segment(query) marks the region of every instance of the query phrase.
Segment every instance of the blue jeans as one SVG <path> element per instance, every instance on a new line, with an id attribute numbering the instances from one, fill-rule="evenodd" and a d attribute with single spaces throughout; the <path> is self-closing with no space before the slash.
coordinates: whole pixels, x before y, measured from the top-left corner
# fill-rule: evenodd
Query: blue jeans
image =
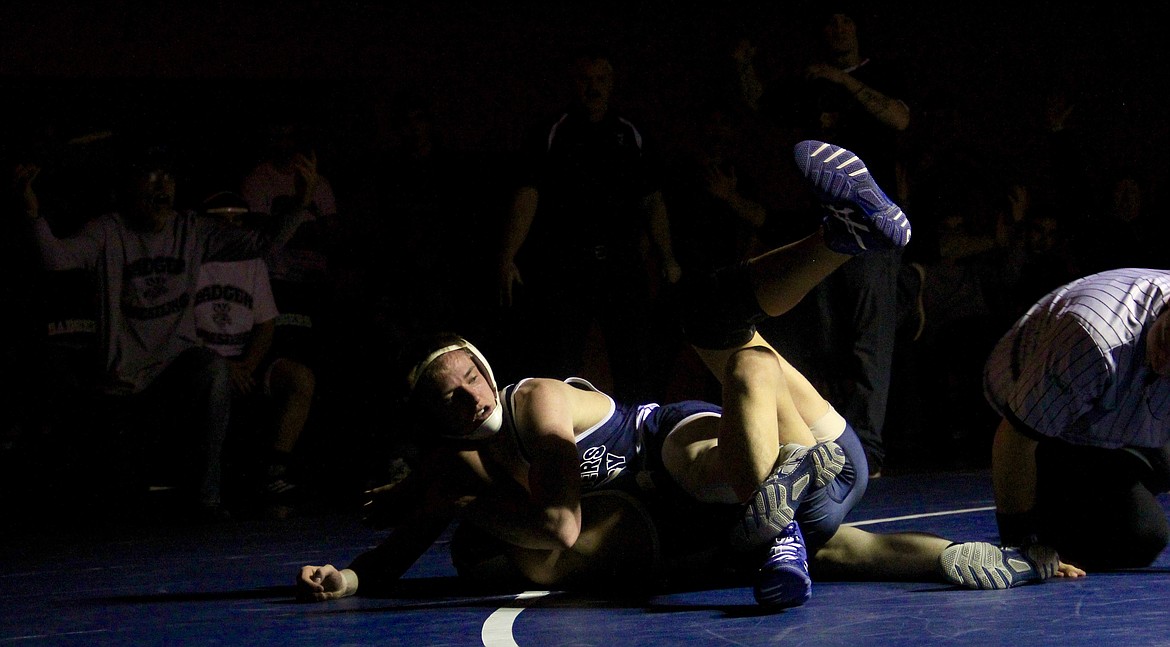
<path id="1" fill-rule="evenodd" d="M 147 461 L 143 464 L 152 468 L 156 457 L 150 447 L 163 447 L 168 454 L 178 454 L 179 461 L 164 460 L 165 474 L 172 474 L 174 465 L 179 465 L 185 478 L 182 485 L 190 485 L 199 505 L 217 505 L 221 503 L 222 455 L 229 423 L 232 393 L 229 367 L 226 359 L 206 347 L 192 347 L 175 358 L 152 384 L 143 391 L 135 394 L 100 396 L 97 412 L 109 426 L 119 459 L 123 461 Z M 139 464 L 122 465 L 132 481 L 160 475 L 138 473 Z"/>

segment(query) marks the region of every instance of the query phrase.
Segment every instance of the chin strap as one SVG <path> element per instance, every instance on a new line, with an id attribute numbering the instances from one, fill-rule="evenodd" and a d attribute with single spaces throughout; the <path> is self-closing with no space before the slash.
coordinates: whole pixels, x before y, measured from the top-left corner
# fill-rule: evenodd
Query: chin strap
<path id="1" fill-rule="evenodd" d="M 500 405 L 499 396 L 497 392 L 496 397 L 496 403 L 491 414 L 481 424 L 472 434 L 458 438 L 474 440 L 482 439 L 493 435 L 501 430 L 503 425 L 503 409 Z M 453 438 L 455 437 L 447 436 Z"/>
<path id="2" fill-rule="evenodd" d="M 436 359 L 450 352 L 458 350 L 467 350 L 471 355 L 475 364 L 488 380 L 495 396 L 495 405 L 491 414 L 470 435 L 456 436 L 443 435 L 448 438 L 474 440 L 488 437 L 499 431 L 503 425 L 503 411 L 500 403 L 498 386 L 491 368 L 483 354 L 467 340 L 461 339 L 456 342 L 433 351 L 412 368 L 407 377 L 409 389 L 413 392 L 418 380 Z"/>

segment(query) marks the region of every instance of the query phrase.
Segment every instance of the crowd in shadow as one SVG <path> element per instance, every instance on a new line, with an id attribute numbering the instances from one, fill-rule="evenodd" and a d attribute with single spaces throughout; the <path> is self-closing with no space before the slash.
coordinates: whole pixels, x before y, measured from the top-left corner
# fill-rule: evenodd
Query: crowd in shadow
<path id="1" fill-rule="evenodd" d="M 228 193 L 259 232 L 271 218 L 299 218 L 295 231 L 250 257 L 263 258 L 275 311 L 244 328 L 244 345 L 224 355 L 233 386 L 231 404 L 204 411 L 228 424 L 222 444 L 222 508 L 236 517 L 356 503 L 363 489 L 390 479 L 413 458 L 409 444 L 395 432 L 400 417 L 393 357 L 412 336 L 438 330 L 457 331 L 500 361 L 495 370 L 501 385 L 528 376 L 585 377 L 622 400 L 718 399 L 718 386 L 695 359 L 670 313 L 674 285 L 686 272 L 705 272 L 804 236 L 819 225 L 820 214 L 790 163 L 792 146 L 805 138 L 829 141 L 857 151 L 914 222 L 914 238 L 904 253 L 865 255 L 795 311 L 761 329 L 777 348 L 831 396 L 865 441 L 872 472 L 984 466 L 996 417 L 982 400 L 981 368 L 996 340 L 1039 296 L 1073 278 L 1115 267 L 1167 267 L 1166 224 L 1157 218 L 1163 181 L 1141 155 L 1118 165 L 1100 119 L 1085 119 L 1076 83 L 1055 83 L 1020 101 L 1021 140 L 990 142 L 976 137 L 967 122 L 978 107 L 919 93 L 895 61 L 865 51 L 865 22 L 837 13 L 814 25 L 825 39 L 802 60 L 777 60 L 748 34 L 727 39 L 693 98 L 686 133 L 663 141 L 653 115 L 624 113 L 623 67 L 638 65 L 597 47 L 562 53 L 564 110 L 522 127 L 531 134 L 517 150 L 471 150 L 456 127 L 444 126 L 426 89 L 399 89 L 381 110 L 388 132 L 357 150 L 343 149 L 310 110 L 265 108 L 241 116 L 231 137 L 189 124 L 95 123 L 86 115 L 6 130 L 0 143 L 11 182 L 4 226 L 5 366 L 9 368 L 0 451 L 8 465 L 2 490 L 5 507 L 97 515 L 163 487 L 182 489 L 191 451 L 179 441 L 171 404 L 143 414 L 134 433 L 98 424 L 113 368 L 125 357 L 126 302 L 103 306 L 112 289 L 129 289 L 108 245 L 74 268 L 48 270 L 27 229 L 35 214 L 57 240 L 93 239 L 95 223 L 160 197 L 149 173 L 164 170 L 173 181 L 165 208 L 216 220 L 207 198 Z M 257 356 L 247 359 L 248 345 L 268 321 L 271 339 Z M 196 314 L 197 271 L 180 308 Z M 201 248 L 188 259 L 201 264 L 226 259 Z M 214 345 L 200 332 L 181 351 Z M 181 354 L 150 343 L 167 365 Z"/>

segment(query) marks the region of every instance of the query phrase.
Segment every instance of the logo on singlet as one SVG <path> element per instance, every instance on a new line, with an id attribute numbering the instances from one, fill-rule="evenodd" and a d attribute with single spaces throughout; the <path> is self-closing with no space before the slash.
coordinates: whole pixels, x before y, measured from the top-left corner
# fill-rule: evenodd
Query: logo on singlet
<path id="1" fill-rule="evenodd" d="M 598 487 L 616 478 L 626 468 L 626 459 L 624 455 L 609 453 L 603 445 L 588 448 L 582 455 L 583 460 L 581 464 L 581 476 L 583 483 L 586 487 Z"/>

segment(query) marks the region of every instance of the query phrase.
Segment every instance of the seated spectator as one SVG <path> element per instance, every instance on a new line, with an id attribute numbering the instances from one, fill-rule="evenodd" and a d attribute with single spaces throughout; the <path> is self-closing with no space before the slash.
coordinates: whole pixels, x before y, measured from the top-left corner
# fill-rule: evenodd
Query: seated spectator
<path id="1" fill-rule="evenodd" d="M 352 293 L 360 282 L 334 276 L 343 263 L 336 263 L 332 253 L 339 233 L 336 203 L 330 182 L 318 172 L 315 148 L 306 136 L 304 127 L 292 120 L 275 119 L 269 127 L 269 138 L 264 160 L 243 180 L 242 196 L 250 209 L 262 221 L 278 217 L 290 210 L 301 210 L 306 215 L 287 243 L 266 256 L 272 290 L 278 310 L 270 355 L 291 361 L 312 372 L 317 407 L 338 401 L 329 396 L 347 397 L 343 381 L 330 379 L 327 375 L 350 375 L 354 372 L 346 362 L 357 355 L 349 345 L 353 340 L 344 324 L 349 321 L 351 303 L 359 301 L 365 295 Z"/>
<path id="2" fill-rule="evenodd" d="M 283 515 L 295 500 L 298 488 L 292 476 L 293 451 L 309 416 L 315 388 L 314 374 L 306 365 L 271 353 L 276 318 L 278 314 L 269 279 L 267 265 L 259 258 L 239 261 L 207 263 L 202 266 L 195 301 L 197 332 L 204 344 L 228 359 L 235 402 L 232 422 L 240 422 L 253 407 L 246 406 L 255 403 L 260 410 L 261 433 L 244 438 L 247 448 L 255 444 L 261 451 L 258 483 L 271 511 Z M 211 196 L 203 203 L 202 212 L 237 227 L 256 226 L 245 200 L 237 194 L 222 192 Z M 237 425 L 233 432 L 246 432 Z M 254 461 L 250 456 L 245 462 L 250 466 Z"/>
<path id="3" fill-rule="evenodd" d="M 134 157 L 128 165 L 119 210 L 90 221 L 75 235 L 59 238 L 42 217 L 33 184 L 40 170 L 36 165 L 20 165 L 13 177 L 35 246 L 47 270 L 88 269 L 96 273 L 98 288 L 98 336 L 102 366 L 95 416 L 97 431 L 84 438 L 92 450 L 78 467 L 102 472 L 80 476 L 94 494 L 114 483 L 143 493 L 148 480 L 161 475 L 141 473 L 144 466 L 158 468 L 148 452 L 151 445 L 174 452 L 187 469 L 180 484 L 200 518 L 221 519 L 226 515 L 221 495 L 222 455 L 231 397 L 228 361 L 201 344 L 196 333 L 193 298 L 201 265 L 205 262 L 258 258 L 287 240 L 303 218 L 303 210 L 294 210 L 275 220 L 265 233 L 234 228 L 175 208 L 176 182 L 173 159 L 165 148 L 153 147 Z M 166 476 L 177 473 L 170 464 Z M 117 487 L 111 495 L 126 494 Z M 106 502 L 120 503 L 117 495 Z"/>

